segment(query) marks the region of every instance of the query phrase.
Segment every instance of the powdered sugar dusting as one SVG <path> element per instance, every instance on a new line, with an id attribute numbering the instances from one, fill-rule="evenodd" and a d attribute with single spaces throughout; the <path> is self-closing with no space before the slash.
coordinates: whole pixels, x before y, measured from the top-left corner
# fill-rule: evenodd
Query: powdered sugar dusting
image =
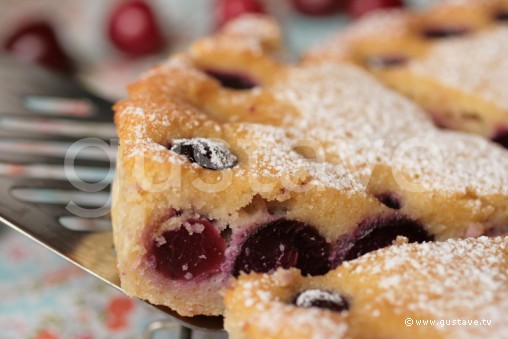
<path id="1" fill-rule="evenodd" d="M 435 327 L 454 338 L 508 337 L 508 324 L 505 319 L 508 308 L 508 237 L 487 238 L 481 237 L 462 240 L 449 240 L 445 242 L 421 243 L 401 243 L 369 253 L 355 260 L 344 263 L 325 277 L 300 277 L 295 270 L 279 270 L 273 275 L 242 277 L 235 289 L 236 296 L 247 307 L 256 309 L 249 317 L 257 327 L 275 335 L 288 326 L 304 333 L 310 328 L 311 334 L 326 339 L 335 329 L 337 338 L 347 334 L 349 325 L 352 333 L 362 333 L 352 326 L 381 321 L 378 317 L 388 316 L 386 321 L 401 321 L 396 326 L 402 326 L 405 318 L 446 320 L 453 319 L 484 319 L 492 322 L 487 326 L 461 326 Z M 316 286 L 316 282 L 332 290 L 335 284 L 342 292 L 348 290 L 352 308 L 346 318 L 337 318 L 341 313 L 330 313 L 314 308 L 297 308 L 285 303 L 277 292 L 280 288 L 299 289 Z M 319 290 L 309 289 L 311 296 L 318 296 Z M 364 322 L 356 322 L 354 317 L 361 317 Z"/>
<path id="2" fill-rule="evenodd" d="M 478 137 L 458 133 L 438 130 L 420 109 L 407 100 L 388 90 L 362 71 L 351 66 L 322 63 L 292 70 L 289 75 L 287 81 L 274 85 L 273 89 L 279 99 L 292 102 L 301 112 L 301 119 L 288 118 L 284 123 L 293 134 L 301 135 L 318 140 L 324 145 L 327 161 L 336 164 L 350 164 L 352 173 L 357 174 L 359 178 L 371 171 L 376 164 L 388 165 L 405 180 L 417 186 L 422 190 L 440 190 L 451 193 L 472 190 L 483 194 L 508 193 L 508 160 L 503 150 Z"/>
<path id="3" fill-rule="evenodd" d="M 237 106 L 250 95 L 249 106 L 258 97 L 274 97 L 278 103 L 289 103 L 295 110 L 282 115 L 282 121 L 275 124 L 256 124 L 243 121 L 241 115 L 223 116 L 217 122 L 213 112 L 175 103 L 162 111 L 154 107 L 127 107 L 121 114 L 130 115 L 143 123 L 133 124 L 135 138 L 126 138 L 125 143 L 131 146 L 129 156 L 140 156 L 149 151 L 155 161 L 185 164 L 185 158 L 166 149 L 149 138 L 148 130 L 171 129 L 174 119 L 188 135 L 194 130 L 212 130 L 215 135 L 224 135 L 232 147 L 236 141 L 249 158 L 248 164 L 244 162 L 230 169 L 235 178 L 255 178 L 270 177 L 287 181 L 291 187 L 300 189 L 313 186 L 329 187 L 344 191 L 365 192 L 371 175 L 376 166 L 386 166 L 392 170 L 403 188 L 451 193 L 508 194 L 508 159 L 503 151 L 481 138 L 437 130 L 425 113 L 410 101 L 387 89 L 366 73 L 352 66 L 322 62 L 317 65 L 291 66 L 283 67 L 272 83 L 247 94 L 230 95 L 224 100 L 222 91 L 217 92 L 220 104 Z M 192 58 L 179 55 L 145 76 L 165 75 L 160 89 L 166 93 L 174 93 L 178 100 L 183 79 L 189 83 L 189 95 L 196 95 L 205 83 L 213 81 L 193 65 Z M 294 143 L 303 138 L 316 140 L 324 156 L 317 159 L 309 159 L 294 150 Z M 231 165 L 231 159 L 223 157 L 221 148 L 213 146 L 212 151 L 212 162 L 218 165 Z M 397 22 L 405 20 L 404 12 L 395 11 L 379 22 L 392 21 L 389 17 L 400 17 Z M 194 140 L 197 148 L 201 147 L 208 136 L 200 134 Z M 208 39 L 214 49 L 221 49 L 220 45 L 212 44 L 222 37 Z M 368 31 L 376 28 L 364 28 Z"/>
<path id="4" fill-rule="evenodd" d="M 303 307 L 312 307 L 314 301 L 319 300 L 329 301 L 338 304 L 342 304 L 343 300 L 341 296 L 335 293 L 318 289 L 309 289 L 299 294 L 295 302 L 296 305 Z"/>
<path id="5" fill-rule="evenodd" d="M 500 26 L 490 30 L 479 33 L 475 36 L 461 39 L 454 39 L 449 41 L 437 42 L 425 56 L 410 63 L 410 69 L 415 72 L 424 75 L 430 74 L 443 83 L 468 93 L 474 93 L 503 110 L 508 110 L 508 53 L 508 27 Z"/>
<path id="6" fill-rule="evenodd" d="M 408 32 L 408 24 L 411 18 L 407 10 L 399 9 L 388 9 L 371 12 L 353 25 L 337 34 L 334 34 L 325 41 L 314 47 L 309 51 L 307 56 L 326 54 L 334 55 L 335 57 L 346 56 L 351 52 L 351 48 L 350 44 L 355 41 L 370 38 L 375 35 L 382 34 L 390 35 L 392 39 L 402 36 Z"/>
<path id="7" fill-rule="evenodd" d="M 429 316 L 435 319 L 453 319 L 460 318 L 492 320 L 493 327 L 483 326 L 483 330 L 492 335 L 493 328 L 500 334 L 508 335 L 508 324 L 505 320 L 505 315 L 508 310 L 508 272 L 507 268 L 508 238 L 493 238 L 481 237 L 476 239 L 458 240 L 450 240 L 438 243 L 410 244 L 389 247 L 378 251 L 369 253 L 352 262 L 345 263 L 343 267 L 351 272 L 351 279 L 368 280 L 376 279 L 379 290 L 372 294 L 375 301 L 372 306 L 388 303 L 395 314 L 408 316 L 408 311 Z M 466 331 L 482 330 L 482 327 L 473 327 L 462 328 L 458 327 L 453 330 Z"/>
<path id="8" fill-rule="evenodd" d="M 292 276 L 297 272 L 291 271 L 287 271 L 280 269 L 272 275 L 263 275 L 259 276 L 255 279 L 241 280 L 240 284 L 237 288 L 238 296 L 245 307 L 256 309 L 256 314 L 251 320 L 256 326 L 273 335 L 280 333 L 281 329 L 285 327 L 289 319 L 291 322 L 291 327 L 297 330 L 300 334 L 307 333 L 314 338 L 320 338 L 327 339 L 331 337 L 342 337 L 346 334 L 348 327 L 346 322 L 338 323 L 335 318 L 339 313 L 332 312 L 314 308 L 297 308 L 281 301 L 278 295 L 274 293 L 271 289 L 276 286 L 286 286 L 292 282 Z"/>
<path id="9" fill-rule="evenodd" d="M 207 163 L 207 168 L 222 169 L 233 167 L 237 162 L 237 157 L 229 151 L 228 147 L 221 142 L 210 139 L 202 138 L 195 138 L 191 139 L 173 139 L 171 150 L 175 151 L 186 146 L 191 147 L 193 151 L 193 156 L 196 160 L 200 160 Z"/>
<path id="10" fill-rule="evenodd" d="M 316 309 L 302 309 L 290 314 L 290 326 L 305 333 L 312 333 L 312 338 L 319 339 L 339 338 L 343 338 L 347 332 L 348 327 L 346 323 L 337 323 L 329 314 L 325 314 L 321 311 Z M 258 326 L 268 332 L 273 334 L 280 333 L 281 329 L 279 326 L 274 326 L 274 324 L 282 324 L 287 323 L 288 317 L 283 305 L 277 305 L 267 310 L 256 318 Z"/>

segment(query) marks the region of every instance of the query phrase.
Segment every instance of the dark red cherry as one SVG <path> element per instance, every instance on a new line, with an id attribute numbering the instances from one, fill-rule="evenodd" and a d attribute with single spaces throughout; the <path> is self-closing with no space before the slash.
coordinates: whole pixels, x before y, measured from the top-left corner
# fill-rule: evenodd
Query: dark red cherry
<path id="1" fill-rule="evenodd" d="M 250 89 L 257 86 L 256 82 L 248 76 L 244 74 L 236 72 L 229 72 L 214 70 L 205 70 L 205 73 L 219 81 L 223 87 L 237 90 L 241 90 Z"/>
<path id="2" fill-rule="evenodd" d="M 398 210 L 402 207 L 401 204 L 400 199 L 396 194 L 389 192 L 378 194 L 374 196 L 382 203 L 386 206 L 392 209 Z"/>
<path id="3" fill-rule="evenodd" d="M 314 16 L 321 16 L 328 15 L 332 14 L 341 8 L 341 4 L 345 1 L 343 0 L 292 0 L 293 5 L 295 9 L 304 14 Z"/>
<path id="4" fill-rule="evenodd" d="M 202 219 L 198 220 L 191 219 L 187 221 L 188 225 L 183 225 L 178 229 L 164 232 L 158 239 L 154 239 L 151 248 L 150 254 L 158 272 L 171 279 L 176 280 L 188 280 L 207 277 L 212 274 L 218 272 L 223 261 L 226 244 L 218 231 L 209 221 Z"/>
<path id="5" fill-rule="evenodd" d="M 501 22 L 508 22 L 508 9 L 506 10 L 499 11 L 494 14 L 494 20 Z"/>
<path id="6" fill-rule="evenodd" d="M 443 39 L 452 37 L 456 37 L 465 35 L 469 33 L 469 29 L 465 27 L 457 26 L 438 26 L 434 27 L 427 27 L 422 30 L 422 34 L 425 38 L 430 39 Z"/>
<path id="7" fill-rule="evenodd" d="M 349 308 L 349 304 L 346 298 L 343 297 L 337 293 L 331 291 L 316 289 L 310 289 L 302 292 L 298 294 L 295 298 L 293 302 L 296 306 L 307 308 L 314 307 L 331 310 L 331 311 L 340 312 L 347 311 Z"/>
<path id="8" fill-rule="evenodd" d="M 327 273 L 330 269 L 329 258 L 330 249 L 329 245 L 323 237 L 319 234 L 315 228 L 298 221 L 284 219 L 280 219 L 264 225 L 255 230 L 245 241 L 241 247 L 240 252 L 235 261 L 232 274 L 237 277 L 241 271 L 247 272 L 271 272 L 280 267 L 285 268 L 296 267 L 300 269 L 304 275 L 319 275 Z"/>
<path id="9" fill-rule="evenodd" d="M 407 238 L 409 242 L 419 242 L 432 241 L 434 237 L 427 233 L 420 223 L 404 216 L 396 215 L 388 217 L 378 217 L 368 219 L 359 224 L 353 233 L 344 236 L 340 238 L 337 244 L 337 252 L 338 262 L 354 259 L 372 251 L 389 246 L 399 236 L 403 236 Z"/>
<path id="10" fill-rule="evenodd" d="M 501 225 L 490 228 L 488 231 L 486 231 L 484 235 L 490 237 L 504 236 L 508 236 L 508 225 Z"/>
<path id="11" fill-rule="evenodd" d="M 349 0 L 347 8 L 348 13 L 354 18 L 358 18 L 370 12 L 381 9 L 400 7 L 404 6 L 404 0 Z"/>
<path id="12" fill-rule="evenodd" d="M 366 59 L 367 66 L 373 69 L 377 69 L 392 68 L 402 66 L 410 60 L 406 56 L 394 54 L 390 54 L 392 55 L 371 56 Z"/>
<path id="13" fill-rule="evenodd" d="M 65 72 L 72 72 L 72 62 L 62 48 L 52 27 L 46 23 L 42 22 L 23 27 L 17 31 L 5 41 L 4 49 L 18 56 L 23 59 L 35 62 L 52 69 Z"/>
<path id="14" fill-rule="evenodd" d="M 204 168 L 212 170 L 221 170 L 233 167 L 238 163 L 237 158 L 227 147 L 227 146 L 221 143 L 210 139 L 200 138 L 196 138 L 192 139 L 184 139 L 174 140 L 169 150 L 182 155 L 188 158 L 189 161 L 197 164 Z"/>
<path id="15" fill-rule="evenodd" d="M 216 0 L 216 21 L 217 27 L 220 27 L 231 20 L 240 16 L 247 13 L 265 13 L 265 10 L 262 4 L 257 0 Z"/>
<path id="16" fill-rule="evenodd" d="M 492 139 L 492 141 L 493 141 L 508 149 L 508 129 L 504 130 L 502 130 L 495 135 Z"/>
<path id="17" fill-rule="evenodd" d="M 165 42 L 163 34 L 157 22 L 155 14 L 146 2 L 141 0 L 132 0 L 130 1 L 122 2 L 118 7 L 114 9 L 110 16 L 108 26 L 108 34 L 113 45 L 121 51 L 133 55 L 144 55 L 161 51 L 164 48 Z"/>

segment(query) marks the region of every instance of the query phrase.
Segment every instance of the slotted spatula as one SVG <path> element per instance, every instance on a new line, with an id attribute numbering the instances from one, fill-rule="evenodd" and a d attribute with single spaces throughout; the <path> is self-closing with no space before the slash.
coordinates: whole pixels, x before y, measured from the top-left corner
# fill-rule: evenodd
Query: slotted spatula
<path id="1" fill-rule="evenodd" d="M 75 83 L 36 66 L 14 60 L 0 54 L 0 221 L 20 232 L 121 291 L 117 270 L 109 217 L 110 185 L 113 175 L 117 141 L 115 133 L 111 103 L 92 95 Z M 187 328 L 203 330 L 222 330 L 222 317 L 183 317 L 168 308 L 156 306 L 170 317 Z M 181 332 L 189 335 L 188 329 Z"/>

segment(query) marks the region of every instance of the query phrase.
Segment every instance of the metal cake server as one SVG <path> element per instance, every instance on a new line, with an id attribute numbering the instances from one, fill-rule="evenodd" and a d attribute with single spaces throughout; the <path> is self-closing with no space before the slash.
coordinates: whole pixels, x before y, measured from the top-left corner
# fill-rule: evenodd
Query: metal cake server
<path id="1" fill-rule="evenodd" d="M 116 265 L 109 215 L 110 197 L 109 190 L 113 175 L 117 141 L 114 126 L 112 122 L 113 114 L 110 103 L 91 94 L 72 81 L 33 65 L 13 60 L 7 56 L 0 54 L 0 221 L 25 235 L 117 289 L 121 290 Z M 209 317 L 205 316 L 183 317 L 167 307 L 155 306 L 182 326 L 181 337 L 190 337 L 190 329 L 222 331 L 222 317 Z"/>

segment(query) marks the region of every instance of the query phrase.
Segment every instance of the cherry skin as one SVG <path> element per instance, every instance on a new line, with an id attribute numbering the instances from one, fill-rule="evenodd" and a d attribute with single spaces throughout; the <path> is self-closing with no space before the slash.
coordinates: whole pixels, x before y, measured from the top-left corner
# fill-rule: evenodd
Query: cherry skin
<path id="1" fill-rule="evenodd" d="M 505 130 L 502 130 L 495 135 L 492 140 L 493 141 L 504 147 L 508 149 L 508 129 L 503 129 Z"/>
<path id="2" fill-rule="evenodd" d="M 116 48 L 125 53 L 138 56 L 159 52 L 165 47 L 165 42 L 162 31 L 157 22 L 155 14 L 146 2 L 141 0 L 133 0 L 122 3 L 119 7 L 115 8 L 110 16 L 108 26 L 108 34 L 110 40 Z"/>
<path id="3" fill-rule="evenodd" d="M 216 4 L 217 7 L 216 12 L 217 15 L 216 20 L 217 28 L 222 26 L 233 19 L 238 17 L 243 14 L 250 13 L 257 13 L 262 14 L 266 12 L 262 4 L 257 0 L 218 0 Z"/>
<path id="4" fill-rule="evenodd" d="M 494 20 L 500 22 L 508 22 L 508 10 L 501 10 L 503 11 L 496 12 L 494 15 Z"/>
<path id="5" fill-rule="evenodd" d="M 304 14 L 314 16 L 322 16 L 329 15 L 334 13 L 341 8 L 344 1 L 340 0 L 293 0 L 292 2 L 295 9 Z"/>
<path id="6" fill-rule="evenodd" d="M 448 26 L 450 27 L 443 26 L 441 27 L 437 26 L 435 27 L 429 27 L 422 30 L 422 35 L 427 39 L 444 39 L 448 38 L 461 36 L 465 35 L 469 33 L 469 29 L 467 27 L 455 26 Z"/>
<path id="7" fill-rule="evenodd" d="M 319 275 L 327 273 L 330 268 L 329 260 L 330 246 L 322 236 L 311 226 L 297 221 L 284 219 L 280 219 L 261 226 L 252 233 L 249 236 L 242 245 L 240 252 L 235 261 L 232 274 L 237 277 L 241 271 L 248 273 L 253 271 L 258 273 L 271 272 L 280 267 L 285 268 L 296 267 L 300 269 L 304 275 Z"/>
<path id="8" fill-rule="evenodd" d="M 251 78 L 247 75 L 241 73 L 233 72 L 228 72 L 209 69 L 204 72 L 220 82 L 222 86 L 231 89 L 240 90 L 244 90 L 251 89 L 257 86 L 257 83 Z"/>
<path id="9" fill-rule="evenodd" d="M 400 7 L 404 7 L 404 0 L 349 0 L 347 8 L 347 12 L 354 18 L 358 18 L 366 14 L 375 10 L 390 8 Z"/>
<path id="10" fill-rule="evenodd" d="M 53 29 L 48 23 L 40 22 L 23 27 L 17 31 L 7 39 L 5 44 L 4 49 L 23 59 L 30 61 L 35 62 L 52 69 L 67 73 L 71 72 L 73 68 L 71 60 L 67 55 L 61 46 Z"/>
<path id="11" fill-rule="evenodd" d="M 199 220 L 191 219 L 186 221 L 191 227 L 202 226 L 202 232 L 190 232 L 187 228 L 183 226 L 175 230 L 167 231 L 162 234 L 160 239 L 154 240 L 149 251 L 149 254 L 154 262 L 158 272 L 171 279 L 176 280 L 188 280 L 204 278 L 220 271 L 220 267 L 224 258 L 224 253 L 226 244 L 215 227 L 211 223 L 206 220 L 201 219 Z"/>
<path id="12" fill-rule="evenodd" d="M 369 252 L 389 246 L 399 236 L 403 236 L 407 238 L 409 242 L 422 242 L 434 240 L 434 237 L 428 234 L 419 222 L 413 220 L 407 217 L 398 215 L 370 218 L 362 221 L 352 233 L 341 237 L 337 243 L 338 263 L 355 259 Z"/>
<path id="13" fill-rule="evenodd" d="M 400 199 L 396 194 L 389 192 L 378 194 L 374 196 L 383 204 L 388 207 L 392 209 L 398 210 L 401 209 L 402 205 Z"/>

